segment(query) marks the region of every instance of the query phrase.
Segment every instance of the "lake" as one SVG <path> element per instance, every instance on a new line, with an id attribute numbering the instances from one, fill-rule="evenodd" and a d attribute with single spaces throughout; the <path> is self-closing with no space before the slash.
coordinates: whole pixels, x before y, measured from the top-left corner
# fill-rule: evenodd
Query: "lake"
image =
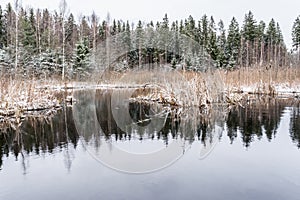
<path id="1" fill-rule="evenodd" d="M 60 110 L 35 117 L 28 116 L 22 124 L 14 129 L 2 126 L 0 137 L 0 200 L 71 199 L 221 199 L 265 199 L 299 199 L 300 193 L 300 108 L 299 99 L 262 96 L 251 97 L 244 106 L 213 105 L 209 108 L 193 108 L 168 107 L 154 102 L 132 101 L 129 97 L 134 96 L 135 90 L 92 89 L 74 91 L 76 101 Z"/>

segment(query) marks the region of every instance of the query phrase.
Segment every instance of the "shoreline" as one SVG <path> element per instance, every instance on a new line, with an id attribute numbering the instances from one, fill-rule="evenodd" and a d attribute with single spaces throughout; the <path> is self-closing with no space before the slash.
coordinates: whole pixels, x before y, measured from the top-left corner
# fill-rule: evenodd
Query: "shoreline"
<path id="1" fill-rule="evenodd" d="M 60 109 L 65 105 L 74 103 L 76 100 L 73 96 L 73 92 L 77 90 L 100 89 L 106 90 L 119 89 L 131 89 L 144 90 L 130 100 L 137 101 L 154 102 L 163 104 L 167 106 L 176 106 L 184 108 L 193 107 L 205 108 L 214 103 L 222 103 L 230 105 L 237 105 L 241 106 L 253 95 L 266 95 L 276 98 L 289 98 L 300 99 L 300 77 L 296 76 L 300 73 L 300 69 L 287 68 L 278 72 L 270 70 L 241 68 L 233 71 L 217 70 L 213 73 L 209 72 L 171 71 L 159 75 L 159 80 L 154 83 L 144 80 L 150 80 L 153 75 L 155 78 L 158 71 L 142 71 L 142 73 L 131 72 L 127 72 L 116 74 L 111 78 L 105 79 L 101 81 L 91 78 L 91 82 L 86 82 L 72 81 L 64 82 L 60 80 L 41 80 L 37 79 L 29 80 L 24 80 L 0 79 L 0 123 L 14 118 L 20 120 L 26 117 L 28 112 L 39 114 L 40 111 L 50 112 Z M 144 92 L 147 87 L 148 92 Z"/>
<path id="2" fill-rule="evenodd" d="M 52 86 L 46 85 L 37 87 L 33 90 L 40 91 L 47 91 L 46 93 L 52 95 L 42 97 L 38 96 L 36 100 L 32 97 L 33 102 L 24 102 L 24 95 L 17 101 L 11 102 L 9 107 L 7 101 L 8 100 L 1 101 L 0 108 L 0 123 L 1 123 L 8 119 L 19 118 L 24 119 L 27 115 L 37 113 L 38 116 L 40 112 L 50 112 L 61 109 L 66 104 L 76 102 L 72 95 L 73 91 L 79 90 L 96 89 L 111 89 L 109 90 L 118 89 L 139 89 L 147 87 L 147 89 L 151 88 L 155 88 L 155 85 L 126 85 L 104 84 L 67 83 L 69 84 Z M 258 96 L 263 95 L 275 98 L 291 98 L 300 99 L 300 85 L 293 88 L 281 86 L 283 85 L 271 86 L 275 89 L 272 92 L 264 90 L 260 87 L 251 86 L 227 87 L 224 91 L 226 101 L 223 103 L 229 105 L 236 104 L 242 106 L 243 99 L 258 95 Z M 175 97 L 169 97 L 167 92 L 163 95 L 159 101 L 157 96 L 153 98 L 153 96 L 148 98 L 144 96 L 143 97 L 133 98 L 137 101 L 154 102 L 162 103 L 168 106 L 174 106 L 185 107 L 174 100 Z"/>

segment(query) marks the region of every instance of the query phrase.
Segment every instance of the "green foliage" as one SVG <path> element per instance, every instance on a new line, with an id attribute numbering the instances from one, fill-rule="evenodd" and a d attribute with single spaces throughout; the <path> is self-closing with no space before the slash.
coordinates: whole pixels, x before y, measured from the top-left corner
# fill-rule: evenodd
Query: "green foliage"
<path id="1" fill-rule="evenodd" d="M 17 18 L 10 2 L 3 13 L 0 5 L 0 48 L 4 49 L 9 58 L 9 62 L 18 55 L 19 61 L 25 64 L 34 59 L 39 62 L 37 58 L 41 55 L 52 59 L 52 56 L 45 56 L 53 51 L 57 56 L 54 62 L 60 70 L 62 54 L 62 41 L 64 41 L 65 59 L 67 66 L 75 66 L 75 69 L 86 69 L 89 65 L 90 49 L 97 50 L 97 46 L 109 37 L 121 34 L 120 39 L 127 51 L 120 59 L 129 66 L 135 66 L 144 62 L 157 63 L 169 63 L 175 68 L 180 68 L 179 65 L 183 65 L 185 69 L 199 70 L 202 65 L 214 65 L 221 68 L 241 66 L 252 66 L 259 63 L 267 63 L 273 60 L 283 62 L 279 56 L 287 55 L 282 33 L 279 25 L 273 18 L 267 25 L 262 21 L 257 23 L 251 10 L 246 14 L 241 28 L 233 16 L 227 31 L 222 20 L 216 25 L 213 17 L 203 16 L 199 19 L 194 19 L 191 15 L 179 21 L 170 22 L 166 13 L 160 21 L 144 23 L 140 20 L 136 25 L 118 20 L 108 18 L 100 23 L 95 13 L 90 16 L 81 16 L 79 22 L 75 21 L 72 12 L 65 19 L 55 10 L 52 14 L 46 9 L 36 12 L 31 8 L 20 8 Z M 300 49 L 300 21 L 299 16 L 294 22 L 292 35 L 294 49 Z M 18 38 L 19 53 L 15 52 L 16 31 L 15 26 L 15 21 L 19 19 Z M 197 47 L 186 43 L 182 35 L 194 42 Z M 41 66 L 44 64 L 38 63 L 34 66 Z M 210 61 L 205 63 L 204 60 Z"/>
<path id="2" fill-rule="evenodd" d="M 75 70 L 83 70 L 88 68 L 89 62 L 90 50 L 88 46 L 88 41 L 86 38 L 82 40 L 76 45 L 75 60 Z"/>
<path id="3" fill-rule="evenodd" d="M 274 21 L 273 17 L 269 23 L 266 33 L 266 40 L 269 45 L 273 45 L 276 44 L 277 38 L 277 31 L 276 27 L 275 20 Z"/>
<path id="4" fill-rule="evenodd" d="M 298 16 L 295 21 L 293 25 L 292 32 L 292 36 L 293 46 L 295 49 L 296 50 L 300 49 L 300 16 Z"/>
<path id="5" fill-rule="evenodd" d="M 254 41 L 257 36 L 257 28 L 256 21 L 252 12 L 250 10 L 245 16 L 244 20 L 244 24 L 242 30 L 242 37 L 247 41 L 249 41 L 254 42 Z"/>
<path id="6" fill-rule="evenodd" d="M 23 46 L 28 52 L 32 54 L 37 52 L 36 34 L 35 21 L 34 13 L 33 9 L 30 9 L 30 14 L 29 18 L 26 14 L 22 19 L 21 27 L 20 33 L 22 34 L 21 39 L 20 37 Z"/>
<path id="7" fill-rule="evenodd" d="M 210 55 L 212 59 L 216 61 L 219 53 L 219 50 L 217 44 L 217 39 L 215 23 L 213 17 L 211 17 L 209 25 L 208 38 L 208 43 L 206 49 L 207 51 Z"/>
<path id="8" fill-rule="evenodd" d="M 6 46 L 7 41 L 6 40 L 6 33 L 5 20 L 1 6 L 0 4 L 0 49 L 1 49 Z"/>
<path id="9" fill-rule="evenodd" d="M 241 42 L 241 37 L 239 29 L 239 25 L 235 18 L 233 17 L 229 26 L 228 34 L 226 44 L 225 50 L 226 52 L 226 56 L 228 60 L 229 64 L 229 67 L 234 67 L 237 63 Z"/>

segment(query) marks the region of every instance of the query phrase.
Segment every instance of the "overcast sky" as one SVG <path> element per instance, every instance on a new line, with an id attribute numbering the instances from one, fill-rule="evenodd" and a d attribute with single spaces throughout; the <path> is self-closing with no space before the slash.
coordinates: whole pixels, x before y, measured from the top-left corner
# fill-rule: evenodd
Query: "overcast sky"
<path id="1" fill-rule="evenodd" d="M 113 19 L 117 19 L 128 20 L 132 22 L 136 22 L 140 19 L 145 22 L 161 20 L 166 12 L 168 14 L 170 21 L 187 18 L 191 14 L 195 20 L 199 19 L 205 14 L 212 15 L 217 23 L 221 19 L 223 20 L 227 29 L 229 23 L 233 16 L 235 16 L 239 22 L 240 27 L 243 21 L 244 15 L 250 10 L 253 12 L 254 16 L 257 21 L 263 20 L 268 24 L 272 17 L 279 23 L 283 33 L 285 41 L 288 47 L 291 47 L 291 31 L 294 20 L 300 15 L 300 0 L 232 0 L 149 0 L 124 0 L 120 1 L 114 0 L 67 0 L 68 7 L 77 20 L 80 13 L 86 15 L 90 15 L 94 10 L 99 17 L 101 21 L 106 18 L 108 11 Z M 47 8 L 52 11 L 58 9 L 60 0 L 22 0 L 22 7 Z M 1 0 L 1 5 L 4 6 L 9 2 L 14 3 L 14 0 Z"/>

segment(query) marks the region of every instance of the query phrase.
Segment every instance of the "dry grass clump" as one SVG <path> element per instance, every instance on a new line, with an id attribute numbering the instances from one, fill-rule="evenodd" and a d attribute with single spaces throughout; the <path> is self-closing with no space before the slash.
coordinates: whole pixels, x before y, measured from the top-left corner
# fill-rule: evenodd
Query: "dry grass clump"
<path id="1" fill-rule="evenodd" d="M 222 79 L 226 86 L 227 92 L 246 92 L 260 94 L 275 94 L 279 91 L 276 91 L 276 87 L 280 86 L 284 86 L 287 88 L 298 88 L 300 85 L 300 68 L 292 67 L 282 67 L 274 69 L 267 67 L 250 67 L 252 68 L 245 67 L 232 71 L 220 70 L 219 71 Z M 246 89 L 248 91 L 242 91 Z"/>
<path id="2" fill-rule="evenodd" d="M 13 80 L 5 78 L 0 79 L 1 84 L 0 89 L 0 120 L 4 120 L 5 118 L 12 117 L 16 119 L 24 118 L 24 112 L 31 111 L 35 111 L 49 109 L 59 107 L 59 100 L 53 91 L 44 88 L 39 90 L 40 83 L 38 81 L 30 80 Z"/>
<path id="3" fill-rule="evenodd" d="M 112 79 L 110 83 L 115 86 L 131 87 L 134 86 L 138 88 L 151 88 L 151 92 L 141 93 L 137 96 L 132 97 L 136 100 L 153 101 L 174 106 L 189 107 L 195 106 L 198 107 L 206 107 L 213 102 L 218 102 L 222 100 L 221 95 L 223 92 L 223 84 L 218 74 L 210 72 L 205 73 L 168 70 L 162 69 L 164 70 L 151 70 L 129 71 L 120 76 L 112 75 L 108 77 L 117 76 L 117 79 Z"/>

